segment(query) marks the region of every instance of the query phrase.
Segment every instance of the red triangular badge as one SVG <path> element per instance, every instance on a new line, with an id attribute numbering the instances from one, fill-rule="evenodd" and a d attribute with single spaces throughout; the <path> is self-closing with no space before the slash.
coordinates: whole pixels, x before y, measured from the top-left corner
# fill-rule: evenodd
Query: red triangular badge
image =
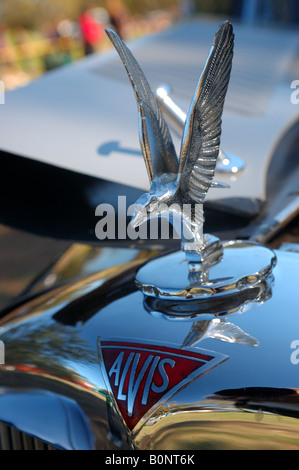
<path id="1" fill-rule="evenodd" d="M 224 360 L 225 356 L 211 352 L 198 349 L 177 349 L 171 345 L 149 344 L 132 341 L 101 339 L 99 343 L 99 348 L 102 370 L 107 386 L 113 396 L 121 414 L 126 424 L 131 431 L 146 413 L 157 404 L 161 405 L 178 391 L 197 378 L 205 372 Z"/>

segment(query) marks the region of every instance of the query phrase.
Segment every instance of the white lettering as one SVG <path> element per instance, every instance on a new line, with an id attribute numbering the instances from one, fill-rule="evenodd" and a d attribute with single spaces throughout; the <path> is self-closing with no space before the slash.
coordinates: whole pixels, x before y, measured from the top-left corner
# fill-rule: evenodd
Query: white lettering
<path id="1" fill-rule="evenodd" d="M 115 383 L 114 381 L 115 386 L 117 386 L 119 385 L 119 381 L 121 366 L 124 354 L 124 352 L 121 352 L 113 364 L 109 372 L 109 377 L 111 377 L 114 372 L 115 374 Z"/>
<path id="2" fill-rule="evenodd" d="M 118 199 L 118 239 L 121 240 L 125 240 L 127 235 L 127 226 L 126 221 L 127 223 L 126 212 L 126 196 L 119 196 Z"/>
<path id="3" fill-rule="evenodd" d="M 165 391 L 169 383 L 169 379 L 164 367 L 165 364 L 169 364 L 172 368 L 175 366 L 175 361 L 171 359 L 166 358 L 161 361 L 158 366 L 158 369 L 163 380 L 163 382 L 161 386 L 156 386 L 153 382 L 151 389 L 156 393 L 161 393 Z"/>
<path id="4" fill-rule="evenodd" d="M 140 457 L 123 457 L 117 456 L 114 454 L 112 454 L 112 457 L 106 457 L 105 462 L 106 465 L 130 465 L 134 468 L 136 468 L 138 464 L 139 460 Z"/>
<path id="5" fill-rule="evenodd" d="M 137 395 L 142 383 L 144 384 L 141 401 L 141 405 L 146 405 L 148 400 L 149 394 L 151 390 L 155 393 L 160 394 L 166 390 L 169 384 L 169 379 L 167 371 L 165 369 L 167 365 L 172 368 L 176 365 L 175 361 L 169 358 L 165 358 L 161 360 L 161 356 L 149 355 L 140 363 L 142 357 L 141 353 L 131 352 L 125 360 L 125 352 L 121 351 L 114 361 L 108 373 L 111 384 L 118 388 L 117 399 L 121 401 L 127 401 L 127 408 L 128 416 L 132 416 Z M 160 374 L 159 386 L 154 381 L 155 374 Z M 125 388 L 125 383 L 129 384 Z"/>
<path id="6" fill-rule="evenodd" d="M 171 455 L 155 454 L 157 455 L 150 454 L 149 463 L 151 465 L 168 465 L 166 464 L 175 465 L 179 465 L 177 464 L 186 465 L 194 465 L 195 463 L 193 459 L 195 455 L 187 455 L 169 454 Z"/>
<path id="7" fill-rule="evenodd" d="M 5 364 L 5 346 L 3 342 L 4 341 L 0 341 L 0 364 Z"/>
<path id="8" fill-rule="evenodd" d="M 299 104 L 299 80 L 294 80 L 291 85 L 291 88 L 296 90 L 291 94 L 291 100 L 292 104 L 296 105 Z"/>
<path id="9" fill-rule="evenodd" d="M 136 369 L 141 355 L 138 353 L 136 353 L 131 370 L 128 391 L 128 415 L 131 416 L 133 411 L 136 396 L 141 382 L 145 374 L 145 373 L 154 357 L 153 355 L 148 356 L 134 384 Z"/>
<path id="10" fill-rule="evenodd" d="M 109 204 L 102 204 L 96 207 L 95 216 L 102 216 L 106 213 L 105 217 L 104 217 L 96 224 L 95 231 L 96 237 L 100 240 L 111 239 L 115 239 L 115 212 L 113 206 Z M 104 230 L 105 228 L 106 226 L 106 230 Z"/>
<path id="11" fill-rule="evenodd" d="M 151 368 L 148 374 L 148 375 L 144 389 L 144 390 L 142 398 L 142 404 L 145 405 L 147 404 L 148 396 L 154 373 L 156 369 L 158 363 L 160 359 L 160 356 L 156 356 L 151 366 Z"/>
<path id="12" fill-rule="evenodd" d="M 147 238 L 147 223 L 143 223 L 135 229 L 130 223 L 127 228 L 127 234 L 129 239 L 132 240 L 138 240 L 136 239 L 146 240 Z M 136 210 L 136 204 L 132 204 L 132 205 L 128 207 L 127 214 L 130 218 L 133 216 Z M 144 208 L 143 213 L 144 211 L 144 216 L 146 219 L 146 211 Z M 142 211 L 142 208 L 140 208 L 140 211 Z"/>
<path id="13" fill-rule="evenodd" d="M 297 365 L 299 364 L 299 340 L 295 340 L 297 341 L 293 341 L 291 345 L 291 349 L 295 349 L 295 350 L 291 355 L 291 360 L 292 364 Z"/>
<path id="14" fill-rule="evenodd" d="M 130 353 L 130 354 L 126 362 L 121 378 L 121 380 L 118 392 L 118 397 L 117 397 L 119 400 L 124 401 L 126 400 L 126 395 L 123 394 L 123 388 L 126 376 L 131 363 L 134 356 L 134 353 Z"/>

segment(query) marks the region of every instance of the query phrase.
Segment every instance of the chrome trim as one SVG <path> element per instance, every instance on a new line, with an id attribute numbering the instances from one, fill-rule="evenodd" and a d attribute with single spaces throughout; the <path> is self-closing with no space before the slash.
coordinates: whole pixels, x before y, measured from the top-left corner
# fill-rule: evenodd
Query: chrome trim
<path id="1" fill-rule="evenodd" d="M 57 440 L 62 448 L 67 448 L 58 435 L 64 427 L 78 436 L 77 448 L 87 447 L 82 435 L 82 421 L 71 420 L 72 413 L 65 416 L 53 411 L 53 397 L 62 397 L 78 406 L 91 434 L 90 448 L 116 451 L 120 449 L 166 450 L 205 449 L 208 441 L 211 449 L 291 449 L 298 448 L 299 390 L 297 366 L 291 363 L 291 344 L 296 339 L 298 311 L 295 295 L 297 291 L 298 267 L 297 254 L 277 250 L 277 264 L 273 270 L 274 281 L 271 286 L 271 294 L 265 301 L 248 303 L 227 311 L 206 305 L 201 314 L 195 305 L 189 316 L 179 318 L 164 315 L 154 316 L 145 308 L 144 295 L 134 286 L 135 272 L 145 262 L 145 258 L 137 255 L 135 260 L 113 267 L 106 266 L 104 270 L 53 289 L 21 304 L 0 320 L 0 340 L 13 347 L 6 347 L 6 364 L 0 366 L 0 421 L 9 423 L 20 430 L 52 444 Z M 147 344 L 168 342 L 184 350 L 184 344 L 193 344 L 193 348 L 216 352 L 230 358 L 179 391 L 162 406 L 154 408 L 148 418 L 140 421 L 133 434 L 128 433 L 109 393 L 99 365 L 97 337 L 129 339 Z M 220 320 L 228 335 L 231 324 L 257 340 L 253 343 L 224 341 L 209 328 L 217 326 L 213 320 Z M 44 392 L 43 411 L 49 411 L 49 421 L 41 420 L 35 393 Z M 48 421 L 54 422 L 53 433 Z M 187 302 L 180 302 L 180 310 Z"/>
<path id="2" fill-rule="evenodd" d="M 214 263 L 208 262 L 197 265 L 193 273 L 192 268 L 193 263 L 188 262 L 182 252 L 173 253 L 150 261 L 137 271 L 136 280 L 136 286 L 147 296 L 167 300 L 180 300 L 191 301 L 195 299 L 215 299 L 219 297 L 226 298 L 230 303 L 230 296 L 236 294 L 241 297 L 241 292 L 248 293 L 249 298 L 253 288 L 261 284 L 271 277 L 277 262 L 275 251 L 252 242 L 232 241 L 223 243 L 223 250 L 221 259 L 216 259 Z M 257 291 L 257 296 L 261 295 Z"/>
<path id="3" fill-rule="evenodd" d="M 20 451 L 29 450 L 58 450 L 58 449 L 42 441 L 12 427 L 2 422 L 0 425 L 0 450 L 16 450 Z"/>
<path id="4" fill-rule="evenodd" d="M 265 244 L 269 241 L 291 222 L 293 219 L 299 215 L 299 196 L 296 196 L 281 210 L 273 216 L 271 220 L 260 224 L 253 235 L 251 235 L 250 240 Z"/>
<path id="5" fill-rule="evenodd" d="M 156 90 L 155 94 L 161 109 L 169 120 L 171 125 L 180 137 L 183 133 L 187 117 L 186 113 L 176 104 L 170 96 L 171 90 L 171 86 L 167 84 L 161 84 Z M 234 154 L 225 152 L 220 148 L 217 162 L 215 170 L 220 173 L 226 173 L 236 175 L 244 170 L 246 167 L 244 160 Z"/>

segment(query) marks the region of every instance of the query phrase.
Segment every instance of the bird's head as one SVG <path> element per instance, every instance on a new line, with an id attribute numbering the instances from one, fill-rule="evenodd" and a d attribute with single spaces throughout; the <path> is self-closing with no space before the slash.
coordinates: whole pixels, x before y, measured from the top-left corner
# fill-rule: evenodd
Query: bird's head
<path id="1" fill-rule="evenodd" d="M 158 215 L 159 211 L 159 201 L 158 197 L 154 194 L 146 193 L 141 196 L 136 202 L 134 206 L 134 212 L 130 223 L 132 227 L 136 228 L 147 221 L 152 216 Z"/>

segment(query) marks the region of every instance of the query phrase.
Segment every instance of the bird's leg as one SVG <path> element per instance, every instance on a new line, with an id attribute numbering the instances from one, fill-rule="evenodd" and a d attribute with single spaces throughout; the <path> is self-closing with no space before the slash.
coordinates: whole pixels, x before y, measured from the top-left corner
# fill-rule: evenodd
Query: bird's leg
<path id="1" fill-rule="evenodd" d="M 203 255 L 205 243 L 203 232 L 204 217 L 203 214 L 203 204 L 196 204 L 195 207 L 192 207 L 190 217 L 186 217 L 183 213 L 182 224 L 182 248 L 185 253 L 189 266 L 189 275 L 188 277 L 190 284 L 201 284 L 209 278 L 209 270 L 205 269 L 204 257 Z"/>
<path id="2" fill-rule="evenodd" d="M 197 204 L 193 207 L 192 207 L 189 214 L 186 214 L 186 210 L 184 209 L 182 215 L 182 249 L 186 254 L 188 260 L 194 260 L 201 263 L 201 253 L 204 245 L 203 226 L 204 223 L 203 206 L 202 204 Z"/>
<path id="3" fill-rule="evenodd" d="M 203 204 L 196 204 L 191 213 L 189 218 L 183 210 L 182 216 L 182 249 L 185 253 L 189 268 L 189 273 L 188 277 L 190 284 L 202 284 L 208 282 L 210 267 L 221 260 L 223 251 L 223 247 L 219 239 L 210 235 L 203 235 L 203 229 L 204 221 L 203 208 Z"/>

